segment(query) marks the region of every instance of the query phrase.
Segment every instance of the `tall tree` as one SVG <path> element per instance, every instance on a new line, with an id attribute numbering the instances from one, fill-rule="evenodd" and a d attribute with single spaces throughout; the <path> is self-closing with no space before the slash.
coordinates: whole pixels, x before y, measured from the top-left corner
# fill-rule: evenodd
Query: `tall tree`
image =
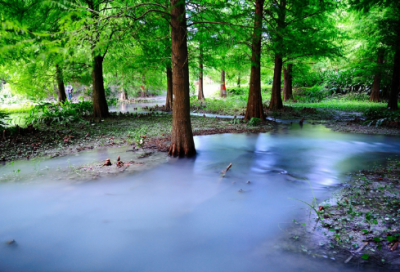
<path id="1" fill-rule="evenodd" d="M 293 65 L 292 63 L 288 63 L 286 69 L 284 66 L 283 70 L 284 76 L 283 95 L 283 100 L 286 101 L 293 98 L 292 87 L 292 81 Z"/>
<path id="2" fill-rule="evenodd" d="M 186 11 L 185 2 L 178 0 L 171 0 L 171 38 L 172 46 L 173 88 L 175 99 L 174 98 L 172 132 L 171 143 L 169 151 L 169 155 L 182 157 L 183 156 L 189 157 L 195 155 L 196 152 L 191 125 L 190 112 L 189 83 L 189 76 L 187 42 L 187 34 Z"/>
<path id="3" fill-rule="evenodd" d="M 264 18 L 267 24 L 268 35 L 270 36 L 269 42 L 267 48 L 273 51 L 274 65 L 274 73 L 272 90 L 270 104 L 270 109 L 279 109 L 283 107 L 281 92 L 282 67 L 285 62 L 293 62 L 293 60 L 312 56 L 317 57 L 333 55 L 338 53 L 338 49 L 333 40 L 337 35 L 334 25 L 331 18 L 328 14 L 335 11 L 338 2 L 334 0 L 308 1 L 294 0 L 279 0 L 278 4 L 272 3 L 276 0 L 267 0 L 269 8 L 265 9 L 265 14 Z"/>
<path id="4" fill-rule="evenodd" d="M 252 42 L 252 51 L 251 66 L 250 85 L 249 94 L 245 118 L 247 121 L 254 117 L 259 118 L 265 121 L 265 117 L 262 103 L 261 86 L 261 65 L 260 61 L 261 57 L 261 51 L 262 29 L 262 21 L 264 0 L 256 0 L 254 22 L 254 30 Z"/>
<path id="5" fill-rule="evenodd" d="M 379 98 L 380 93 L 380 89 L 382 73 L 382 65 L 384 60 L 384 56 L 385 50 L 382 48 L 380 48 L 378 52 L 377 65 L 377 70 L 375 74 L 371 92 L 369 101 L 370 100 L 372 102 L 379 102 L 380 100 L 380 96 Z"/>
<path id="6" fill-rule="evenodd" d="M 351 0 L 350 3 L 352 8 L 368 13 L 374 8 L 379 8 L 385 11 L 385 17 L 378 23 L 382 34 L 382 43 L 388 45 L 394 52 L 391 85 L 391 89 L 388 104 L 388 108 L 391 110 L 398 110 L 398 98 L 400 86 L 400 1 L 396 0 Z"/>

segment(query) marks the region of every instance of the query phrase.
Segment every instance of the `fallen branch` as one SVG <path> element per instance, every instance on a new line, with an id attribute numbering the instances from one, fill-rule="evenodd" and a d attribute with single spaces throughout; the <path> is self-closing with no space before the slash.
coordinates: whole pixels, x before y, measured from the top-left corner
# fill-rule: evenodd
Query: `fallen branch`
<path id="1" fill-rule="evenodd" d="M 363 245 L 358 249 L 355 251 L 355 253 L 359 253 L 361 251 L 367 246 L 369 242 L 365 242 L 364 245 Z M 344 263 L 348 263 L 353 257 L 355 255 L 351 255 L 348 259 L 346 259 Z"/>
<path id="2" fill-rule="evenodd" d="M 222 171 L 222 174 L 225 175 L 228 170 L 232 167 L 232 163 L 230 163 L 225 170 Z"/>

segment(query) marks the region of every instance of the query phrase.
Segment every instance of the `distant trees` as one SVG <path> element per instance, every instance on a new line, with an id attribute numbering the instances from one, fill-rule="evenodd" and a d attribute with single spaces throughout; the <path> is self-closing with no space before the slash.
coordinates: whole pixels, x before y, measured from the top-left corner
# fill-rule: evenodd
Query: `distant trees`
<path id="1" fill-rule="evenodd" d="M 267 45 L 268 51 L 272 52 L 274 60 L 274 73 L 272 90 L 269 109 L 279 109 L 283 107 L 281 92 L 282 67 L 285 62 L 291 62 L 294 60 L 312 56 L 314 58 L 334 55 L 338 53 L 338 49 L 333 40 L 337 37 L 334 23 L 329 14 L 335 11 L 339 2 L 332 0 L 313 1 L 291 0 L 280 0 L 277 2 L 274 0 L 266 0 L 266 8 L 264 12 L 264 21 L 266 22 L 268 34 L 270 38 Z M 285 85 L 289 88 L 290 81 Z"/>
<path id="2" fill-rule="evenodd" d="M 400 86 L 400 1 L 396 0 L 351 0 L 350 3 L 352 8 L 356 10 L 361 11 L 367 14 L 374 9 L 378 9 L 383 13 L 383 17 L 376 21 L 378 27 L 378 31 L 381 43 L 385 45 L 394 52 L 393 58 L 392 60 L 393 64 L 391 82 L 391 88 L 388 103 L 388 108 L 391 110 L 398 110 L 398 97 Z M 380 82 L 380 70 L 374 79 L 375 89 L 374 97 L 376 97 L 376 88 L 378 88 L 378 82 Z M 378 55 L 378 63 L 380 62 L 379 58 L 379 54 L 382 54 L 382 50 Z M 377 98 L 370 98 L 373 100 Z"/>

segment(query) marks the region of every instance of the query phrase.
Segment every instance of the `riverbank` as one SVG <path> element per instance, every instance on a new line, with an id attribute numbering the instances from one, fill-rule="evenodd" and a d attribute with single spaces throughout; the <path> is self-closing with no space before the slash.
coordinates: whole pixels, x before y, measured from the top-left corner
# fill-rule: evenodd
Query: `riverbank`
<path id="1" fill-rule="evenodd" d="M 121 113 L 112 113 L 110 118 L 102 120 L 93 120 L 87 117 L 84 122 L 69 123 L 62 125 L 55 124 L 48 126 L 41 124 L 36 127 L 30 126 L 24 128 L 16 129 L 13 134 L 6 134 L 0 143 L 0 161 L 7 162 L 24 159 L 31 159 L 36 157 L 53 158 L 88 150 L 100 148 L 126 147 L 132 149 L 139 148 L 156 150 L 162 152 L 167 152 L 170 142 L 170 135 L 172 127 L 172 117 L 170 114 L 154 113 L 143 114 Z M 192 129 L 194 135 L 205 135 L 225 133 L 249 133 L 266 132 L 273 129 L 275 122 L 268 121 L 257 126 L 250 126 L 240 120 L 234 120 L 218 118 L 209 118 L 192 116 Z"/>
<path id="2" fill-rule="evenodd" d="M 385 164 L 351 174 L 350 180 L 344 183 L 342 188 L 332 194 L 332 198 L 318 205 L 308 204 L 314 207 L 310 209 L 310 218 L 297 218 L 293 220 L 293 224 L 286 230 L 288 234 L 284 240 L 277 245 L 277 249 L 306 254 L 314 258 L 325 258 L 337 262 L 342 262 L 351 266 L 356 265 L 361 268 L 375 268 L 390 270 L 396 270 L 400 268 L 400 250 L 399 246 L 400 236 L 400 181 L 400 161 L 396 159 L 388 159 Z"/>

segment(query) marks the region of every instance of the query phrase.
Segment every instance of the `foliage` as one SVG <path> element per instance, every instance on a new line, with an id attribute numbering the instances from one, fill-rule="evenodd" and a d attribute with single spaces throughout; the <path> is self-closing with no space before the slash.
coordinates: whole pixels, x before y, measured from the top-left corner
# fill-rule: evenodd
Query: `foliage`
<path id="1" fill-rule="evenodd" d="M 228 94 L 237 95 L 241 95 L 248 94 L 249 88 L 248 86 L 244 87 L 235 87 L 227 88 L 227 92 Z"/>
<path id="2" fill-rule="evenodd" d="M 67 102 L 63 104 L 61 103 L 42 103 L 34 107 L 29 114 L 25 119 L 27 123 L 37 124 L 38 123 L 44 123 L 48 125 L 57 123 L 58 124 L 62 124 L 79 121 L 83 120 L 82 116 L 91 114 L 93 107 L 92 103 L 88 101 L 84 101 L 77 103 L 71 103 Z"/>
<path id="3" fill-rule="evenodd" d="M 129 138 L 133 138 L 136 145 L 137 146 L 141 148 L 144 145 L 146 137 L 146 134 L 149 128 L 148 126 L 143 126 L 134 131 L 130 131 L 128 132 L 128 136 Z"/>
<path id="4" fill-rule="evenodd" d="M 378 110 L 374 109 L 369 109 L 365 111 L 363 115 L 366 119 L 365 123 L 369 126 L 373 124 L 374 122 L 376 127 L 380 126 L 389 122 L 396 122 L 400 121 L 400 112 L 398 111 L 391 111 L 387 109 L 382 109 Z"/>
<path id="5" fill-rule="evenodd" d="M 9 114 L 5 112 L 1 111 L 0 112 L 0 129 L 4 129 L 7 125 L 7 122 L 9 118 Z"/>
<path id="6" fill-rule="evenodd" d="M 259 118 L 253 117 L 249 120 L 248 125 L 253 126 L 257 126 L 261 123 L 261 119 Z"/>
<path id="7" fill-rule="evenodd" d="M 325 98 L 327 96 L 328 92 L 321 86 L 316 85 L 310 88 L 299 88 L 295 91 L 294 98 L 295 99 L 300 102 L 305 102 L 312 103 L 319 102 Z"/>
<path id="8" fill-rule="evenodd" d="M 326 99 L 321 101 L 317 103 L 298 103 L 288 102 L 284 104 L 288 106 L 303 108 L 305 107 L 336 110 L 348 112 L 364 112 L 370 109 L 381 110 L 385 109 L 388 106 L 384 103 L 377 103 L 365 101 L 354 101 L 343 99 L 331 98 L 333 99 Z"/>

